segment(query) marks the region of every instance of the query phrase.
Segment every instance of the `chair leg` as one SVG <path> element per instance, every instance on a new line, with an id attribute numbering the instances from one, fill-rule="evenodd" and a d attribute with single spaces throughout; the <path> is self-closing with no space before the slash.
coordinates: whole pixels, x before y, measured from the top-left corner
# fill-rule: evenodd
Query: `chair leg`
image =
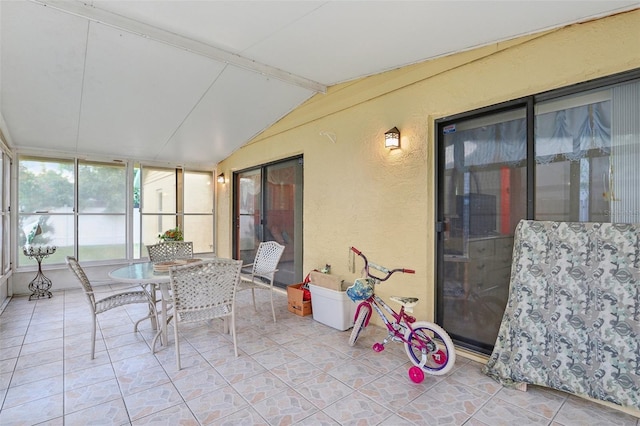
<path id="1" fill-rule="evenodd" d="M 235 319 L 235 308 L 232 312 L 230 320 L 230 332 L 232 333 L 234 346 L 235 356 L 238 357 L 237 342 L 236 338 Z M 225 320 L 226 322 L 226 317 Z"/>
<path id="2" fill-rule="evenodd" d="M 177 321 L 175 321 L 174 326 L 174 341 L 176 353 L 176 357 L 177 369 L 178 371 L 181 370 L 180 349 L 179 345 L 178 330 L 178 326 Z"/>
<path id="3" fill-rule="evenodd" d="M 276 318 L 274 305 L 273 296 L 273 288 L 270 289 L 271 303 L 272 312 L 274 323 L 276 323 Z"/>
<path id="4" fill-rule="evenodd" d="M 255 295 L 255 288 L 252 288 L 251 291 L 252 291 L 252 295 L 254 307 L 254 309 L 257 313 L 257 309 Z"/>
<path id="5" fill-rule="evenodd" d="M 92 335 L 91 359 L 93 360 L 95 357 L 95 346 L 96 334 L 97 320 L 95 312 L 93 315 Z"/>

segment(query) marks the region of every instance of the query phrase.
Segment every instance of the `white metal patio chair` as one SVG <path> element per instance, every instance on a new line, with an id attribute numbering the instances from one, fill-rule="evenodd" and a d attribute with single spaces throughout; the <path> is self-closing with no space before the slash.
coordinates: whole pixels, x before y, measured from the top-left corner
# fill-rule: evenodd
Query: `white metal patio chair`
<path id="1" fill-rule="evenodd" d="M 146 246 L 149 254 L 150 261 L 155 263 L 158 262 L 180 259 L 193 258 L 193 242 L 177 241 L 167 241 Z"/>
<path id="2" fill-rule="evenodd" d="M 66 261 L 67 265 L 80 282 L 86 297 L 91 307 L 93 319 L 92 324 L 92 336 L 91 359 L 95 359 L 95 346 L 97 322 L 97 315 L 112 309 L 129 304 L 142 303 L 147 304 L 149 308 L 149 315 L 137 321 L 134 325 L 134 332 L 138 332 L 138 324 L 146 319 L 151 319 L 153 325 L 157 324 L 157 316 L 156 307 L 149 293 L 143 289 L 124 291 L 110 295 L 101 299 L 96 299 L 96 293 L 93 288 L 83 269 L 76 259 L 71 256 L 67 256 Z"/>
<path id="3" fill-rule="evenodd" d="M 154 263 L 169 261 L 180 259 L 188 259 L 193 258 L 193 243 L 189 241 L 164 241 L 156 244 L 146 245 L 150 261 Z M 158 301 L 156 286 L 151 285 L 149 291 L 152 295 L 154 303 Z M 164 301 L 168 311 L 172 308 L 172 298 Z M 167 311 L 167 320 L 170 321 L 172 315 Z M 153 340 L 153 344 L 155 347 L 155 343 L 158 336 Z"/>
<path id="4" fill-rule="evenodd" d="M 268 290 L 270 291 L 272 313 L 274 322 L 276 322 L 276 318 L 273 300 L 273 285 L 275 274 L 278 270 L 277 267 L 285 248 L 285 246 L 273 241 L 269 241 L 260 243 L 253 263 L 244 265 L 240 283 L 238 287 L 239 291 L 251 289 L 254 307 L 257 311 L 255 296 L 255 289 Z"/>
<path id="5" fill-rule="evenodd" d="M 242 261 L 238 260 L 218 258 L 195 263 L 169 268 L 170 282 L 173 295 L 173 314 L 177 369 L 181 370 L 179 336 L 179 323 L 197 322 L 219 318 L 224 320 L 225 331 L 230 330 L 233 340 L 235 355 L 238 356 L 235 322 L 235 295 L 240 276 Z"/>

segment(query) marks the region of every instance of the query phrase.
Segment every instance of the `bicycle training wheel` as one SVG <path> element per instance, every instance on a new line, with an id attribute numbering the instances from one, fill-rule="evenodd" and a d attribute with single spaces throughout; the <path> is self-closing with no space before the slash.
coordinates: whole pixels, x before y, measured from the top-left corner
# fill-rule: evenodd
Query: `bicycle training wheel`
<path id="1" fill-rule="evenodd" d="M 354 324 L 349 340 L 349 345 L 354 346 L 361 332 L 365 327 L 365 322 L 370 310 L 368 306 L 363 305 L 360 309 L 357 317 Z"/>
<path id="2" fill-rule="evenodd" d="M 418 321 L 412 324 L 413 331 L 408 329 L 405 334 L 405 338 L 408 343 L 405 343 L 406 352 L 409 358 L 414 365 L 419 367 L 428 374 L 435 375 L 443 375 L 450 371 L 454 365 L 456 356 L 453 343 L 446 331 L 436 324 L 424 321 Z"/>

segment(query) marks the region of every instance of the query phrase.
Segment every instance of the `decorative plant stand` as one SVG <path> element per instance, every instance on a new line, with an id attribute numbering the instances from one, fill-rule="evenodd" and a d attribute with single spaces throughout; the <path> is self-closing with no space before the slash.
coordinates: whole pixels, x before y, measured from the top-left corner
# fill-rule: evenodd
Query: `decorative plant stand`
<path id="1" fill-rule="evenodd" d="M 28 288 L 32 293 L 29 298 L 29 300 L 38 299 L 46 297 L 51 298 L 52 294 L 50 291 L 52 284 L 51 280 L 44 275 L 41 268 L 41 264 L 42 260 L 55 252 L 57 248 L 54 246 L 29 246 L 23 248 L 23 252 L 28 258 L 37 260 L 38 266 L 38 271 L 34 279 L 29 283 Z"/>

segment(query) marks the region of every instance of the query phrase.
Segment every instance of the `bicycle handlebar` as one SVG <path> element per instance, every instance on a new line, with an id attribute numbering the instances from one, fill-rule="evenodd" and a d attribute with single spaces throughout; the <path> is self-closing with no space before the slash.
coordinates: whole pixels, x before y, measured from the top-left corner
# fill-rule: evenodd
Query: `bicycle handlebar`
<path id="1" fill-rule="evenodd" d="M 353 246 L 349 249 L 359 256 L 363 258 L 365 265 L 364 269 L 367 276 L 375 279 L 379 281 L 385 281 L 393 274 L 397 272 L 407 273 L 410 274 L 414 274 L 415 270 L 403 268 L 398 268 L 390 270 L 380 265 L 368 261 L 367 257 L 359 250 Z M 384 277 L 379 277 L 374 275 L 369 272 L 369 267 L 372 267 L 386 274 Z"/>

